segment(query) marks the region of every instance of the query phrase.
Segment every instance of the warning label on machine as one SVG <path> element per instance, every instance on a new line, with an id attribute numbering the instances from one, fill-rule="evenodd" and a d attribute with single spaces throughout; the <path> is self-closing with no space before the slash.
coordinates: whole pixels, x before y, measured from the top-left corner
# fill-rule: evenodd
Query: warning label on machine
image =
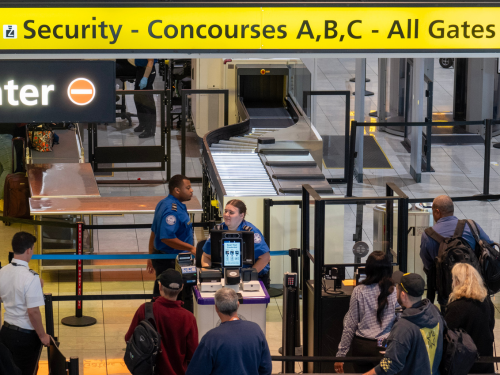
<path id="1" fill-rule="evenodd" d="M 100 53 L 110 51 L 127 53 L 234 52 L 242 53 L 263 52 L 285 52 L 289 53 L 308 52 L 340 53 L 345 52 L 413 52 L 417 53 L 440 52 L 500 52 L 500 47 L 500 8 L 491 7 L 284 7 L 177 7 L 162 5 L 157 7 L 71 8 L 2 8 L 0 16 L 3 26 L 3 34 L 0 40 L 0 53 L 38 52 L 47 53 Z"/>

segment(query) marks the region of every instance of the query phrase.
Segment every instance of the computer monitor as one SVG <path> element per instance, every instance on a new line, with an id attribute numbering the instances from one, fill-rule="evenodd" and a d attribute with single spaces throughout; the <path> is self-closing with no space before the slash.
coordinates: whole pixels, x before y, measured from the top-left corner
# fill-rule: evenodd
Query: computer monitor
<path id="1" fill-rule="evenodd" d="M 243 265 L 252 265 L 255 263 L 254 254 L 254 232 L 248 231 L 240 231 L 218 230 L 210 230 L 211 248 L 211 257 L 212 267 L 222 267 L 222 248 L 223 246 L 222 241 L 226 233 L 238 233 L 242 239 L 243 245 L 242 261 Z"/>
<path id="2" fill-rule="evenodd" d="M 243 264 L 243 238 L 222 238 L 222 267 L 224 268 L 228 267 L 235 268 L 242 268 Z"/>

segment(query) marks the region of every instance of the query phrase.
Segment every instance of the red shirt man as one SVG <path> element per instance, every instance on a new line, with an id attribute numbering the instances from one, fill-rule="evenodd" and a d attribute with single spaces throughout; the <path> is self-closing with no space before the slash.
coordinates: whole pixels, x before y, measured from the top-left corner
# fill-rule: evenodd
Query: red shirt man
<path id="1" fill-rule="evenodd" d="M 198 330 L 196 320 L 192 313 L 181 307 L 183 303 L 177 300 L 177 295 L 182 291 L 182 278 L 179 272 L 172 269 L 168 269 L 158 276 L 157 280 L 160 285 L 160 291 L 161 297 L 156 297 L 153 306 L 153 312 L 157 326 L 158 331 L 161 336 L 161 351 L 157 357 L 157 364 L 156 369 L 157 374 L 166 375 L 184 375 L 187 368 L 188 363 L 191 359 L 198 345 Z M 126 342 L 130 339 L 136 327 L 145 317 L 145 303 L 138 308 L 138 309 L 125 336 Z"/>

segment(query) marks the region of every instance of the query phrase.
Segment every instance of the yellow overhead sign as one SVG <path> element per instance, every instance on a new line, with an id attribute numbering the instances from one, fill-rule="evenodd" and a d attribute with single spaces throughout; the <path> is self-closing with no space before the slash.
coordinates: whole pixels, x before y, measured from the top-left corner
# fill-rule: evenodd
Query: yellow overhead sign
<path id="1" fill-rule="evenodd" d="M 500 9 L 495 7 L 275 7 L 185 7 L 160 6 L 152 8 L 141 7 L 87 8 L 1 8 L 0 15 L 4 33 L 0 39 L 0 53 L 34 52 L 47 53 L 97 53 L 104 52 L 143 53 L 230 52 L 249 53 L 284 52 L 288 53 L 301 52 L 424 52 L 440 51 L 447 52 L 500 52 Z"/>

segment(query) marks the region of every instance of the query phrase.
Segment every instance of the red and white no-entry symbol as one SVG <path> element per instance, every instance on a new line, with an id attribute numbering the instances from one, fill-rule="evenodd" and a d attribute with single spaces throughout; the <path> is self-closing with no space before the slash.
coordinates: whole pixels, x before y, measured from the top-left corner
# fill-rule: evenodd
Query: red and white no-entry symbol
<path id="1" fill-rule="evenodd" d="M 70 83 L 68 87 L 68 94 L 69 98 L 74 104 L 83 106 L 88 104 L 94 99 L 95 95 L 95 88 L 93 83 L 89 80 L 85 78 L 77 78 Z"/>

